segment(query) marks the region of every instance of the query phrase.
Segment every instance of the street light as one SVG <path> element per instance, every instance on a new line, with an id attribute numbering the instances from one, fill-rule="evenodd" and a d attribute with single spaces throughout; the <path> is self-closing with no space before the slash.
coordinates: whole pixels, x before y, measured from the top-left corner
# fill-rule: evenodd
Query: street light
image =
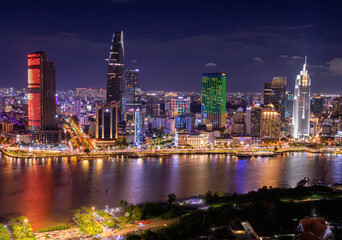
<path id="1" fill-rule="evenodd" d="M 26 239 L 27 240 L 27 219 L 24 220 L 25 224 L 26 236 L 25 240 Z"/>
<path id="2" fill-rule="evenodd" d="M 94 213 L 93 226 L 93 236 L 95 236 L 95 225 L 94 227 L 95 223 L 95 207 L 92 207 L 92 209 Z"/>

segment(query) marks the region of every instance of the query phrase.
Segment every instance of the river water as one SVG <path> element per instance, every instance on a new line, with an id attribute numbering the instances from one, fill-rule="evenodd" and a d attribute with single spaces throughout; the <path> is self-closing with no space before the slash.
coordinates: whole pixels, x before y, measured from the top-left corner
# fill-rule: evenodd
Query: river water
<path id="1" fill-rule="evenodd" d="M 14 216 L 23 215 L 27 216 L 35 229 L 71 222 L 72 210 L 83 206 L 93 206 L 97 208 L 112 207 L 118 206 L 121 199 L 134 203 L 149 201 L 165 201 L 169 193 L 176 193 L 178 198 L 185 198 L 205 193 L 209 190 L 213 192 L 238 193 L 244 193 L 263 186 L 284 187 L 294 187 L 302 177 L 307 176 L 312 181 L 321 179 L 327 169 L 329 170 L 323 182 L 330 183 L 342 182 L 342 156 L 330 155 L 316 155 L 308 153 L 292 153 L 287 155 L 267 158 L 254 158 L 247 160 L 239 160 L 235 157 L 223 154 L 211 155 L 175 155 L 171 157 L 160 158 L 132 159 L 121 157 L 109 159 L 98 159 L 77 161 L 76 159 L 61 158 L 51 159 L 17 159 L 0 156 L 0 222 L 3 222 Z"/>

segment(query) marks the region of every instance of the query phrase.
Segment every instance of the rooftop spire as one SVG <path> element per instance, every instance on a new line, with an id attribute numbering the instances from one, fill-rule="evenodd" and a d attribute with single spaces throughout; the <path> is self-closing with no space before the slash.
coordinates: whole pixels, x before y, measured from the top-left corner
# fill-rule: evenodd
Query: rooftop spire
<path id="1" fill-rule="evenodd" d="M 305 56 L 305 62 L 303 66 L 303 71 L 305 72 L 306 71 L 307 61 L 307 56 Z"/>

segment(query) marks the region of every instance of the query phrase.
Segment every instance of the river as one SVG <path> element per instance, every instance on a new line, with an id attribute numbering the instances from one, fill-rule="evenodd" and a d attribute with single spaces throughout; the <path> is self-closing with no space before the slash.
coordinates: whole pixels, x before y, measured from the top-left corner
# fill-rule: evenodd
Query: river
<path id="1" fill-rule="evenodd" d="M 239 160 L 235 157 L 223 154 L 211 155 L 175 155 L 171 157 L 134 159 L 119 157 L 107 159 L 81 160 L 64 158 L 48 159 L 17 159 L 0 156 L 0 221 L 4 222 L 13 216 L 23 215 L 27 216 L 35 229 L 71 222 L 72 210 L 84 205 L 99 208 L 118 206 L 121 199 L 125 200 L 132 204 L 147 201 L 165 201 L 169 193 L 176 193 L 178 198 L 185 198 L 205 193 L 209 190 L 213 192 L 232 193 L 244 193 L 263 186 L 284 187 L 294 187 L 302 177 L 307 176 L 312 181 L 321 179 L 327 169 L 329 170 L 323 182 L 330 183 L 342 182 L 342 156 L 337 155 L 316 155 L 309 153 L 291 153 L 287 155 L 267 158 L 254 158 L 247 160 Z"/>

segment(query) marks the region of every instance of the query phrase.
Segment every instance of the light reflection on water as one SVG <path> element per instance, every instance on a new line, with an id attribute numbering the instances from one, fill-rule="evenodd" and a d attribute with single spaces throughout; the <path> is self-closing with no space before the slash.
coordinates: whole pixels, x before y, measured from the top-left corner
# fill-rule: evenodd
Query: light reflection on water
<path id="1" fill-rule="evenodd" d="M 283 187 L 294 186 L 302 177 L 307 176 L 313 181 L 321 179 L 327 169 L 329 169 L 324 181 L 328 183 L 342 182 L 342 156 L 320 155 L 300 153 L 294 153 L 289 155 L 272 158 L 254 158 L 246 160 L 238 160 L 234 157 L 223 155 L 176 155 L 164 158 L 149 158 L 129 159 L 121 157 L 109 159 L 98 159 L 78 161 L 74 158 L 14 159 L 5 157 L 0 159 L 0 220 L 4 220 L 17 215 L 24 215 L 28 217 L 36 229 L 64 223 L 71 221 L 72 210 L 84 205 L 102 208 L 107 204 L 111 207 L 118 206 L 118 202 L 122 199 L 132 203 L 147 201 L 165 201 L 169 193 L 174 192 L 179 198 L 183 198 L 205 193 L 209 190 L 213 192 L 233 192 L 244 193 L 263 186 Z"/>

